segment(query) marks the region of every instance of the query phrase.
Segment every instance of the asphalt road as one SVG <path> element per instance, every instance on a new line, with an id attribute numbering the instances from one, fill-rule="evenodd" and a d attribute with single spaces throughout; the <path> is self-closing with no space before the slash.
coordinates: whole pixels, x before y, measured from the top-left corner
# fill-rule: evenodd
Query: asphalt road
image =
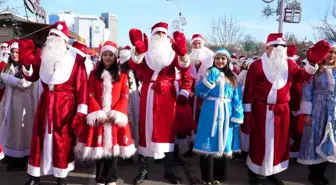
<path id="1" fill-rule="evenodd" d="M 184 165 L 176 165 L 174 170 L 177 175 L 183 178 L 182 184 L 188 185 L 201 177 L 198 164 L 200 159 L 196 156 L 192 158 L 184 158 Z M 288 170 L 278 175 L 285 181 L 286 185 L 307 185 L 311 184 L 307 180 L 308 171 L 307 167 L 296 163 L 295 161 L 292 161 Z M 78 163 L 77 162 L 75 171 L 70 173 L 67 182 L 71 185 L 95 185 L 95 173 L 94 164 L 90 167 L 85 167 Z M 230 169 L 229 182 L 222 184 L 231 185 L 247 185 L 247 166 L 242 162 L 232 160 L 230 164 Z M 1 164 L 0 167 L 0 185 L 24 185 L 29 177 L 25 172 L 6 172 L 5 165 Z M 119 178 L 118 185 L 128 185 L 132 184 L 132 180 L 136 175 L 138 171 L 137 164 L 124 163 L 122 161 L 119 165 Z M 149 168 L 149 177 L 142 185 L 163 185 L 168 184 L 163 175 L 163 168 L 161 164 L 156 164 L 150 161 Z M 331 185 L 336 185 L 336 164 L 330 164 L 326 171 L 326 176 L 329 180 Z M 56 185 L 54 176 L 42 177 L 42 185 Z M 266 180 L 265 185 L 269 184 Z"/>

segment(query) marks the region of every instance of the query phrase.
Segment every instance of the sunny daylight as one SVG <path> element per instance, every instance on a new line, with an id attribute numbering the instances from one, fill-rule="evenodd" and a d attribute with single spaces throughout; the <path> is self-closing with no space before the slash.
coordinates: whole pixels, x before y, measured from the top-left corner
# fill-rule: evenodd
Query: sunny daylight
<path id="1" fill-rule="evenodd" d="M 336 185 L 336 0 L 119 0 L 0 0 L 0 185 L 167 185 L 171 184 L 192 185 Z"/>

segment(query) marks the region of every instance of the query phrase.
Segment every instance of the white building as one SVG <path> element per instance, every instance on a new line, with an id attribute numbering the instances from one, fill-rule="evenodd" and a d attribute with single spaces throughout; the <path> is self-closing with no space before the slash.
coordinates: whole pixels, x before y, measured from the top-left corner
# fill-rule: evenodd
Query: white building
<path id="1" fill-rule="evenodd" d="M 117 26 L 115 22 L 110 22 L 112 24 L 106 25 L 102 17 L 97 16 L 85 15 L 78 14 L 71 12 L 64 12 L 62 13 L 49 15 L 49 19 L 50 25 L 58 21 L 65 21 L 71 31 L 77 34 L 85 39 L 88 47 L 93 48 L 98 48 L 100 44 L 103 44 L 106 40 L 111 40 L 117 43 Z"/>

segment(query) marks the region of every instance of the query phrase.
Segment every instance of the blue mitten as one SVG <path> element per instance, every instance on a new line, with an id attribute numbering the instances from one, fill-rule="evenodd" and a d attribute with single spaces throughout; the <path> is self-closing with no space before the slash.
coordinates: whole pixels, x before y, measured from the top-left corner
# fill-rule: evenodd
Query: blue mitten
<path id="1" fill-rule="evenodd" d="M 214 84 L 216 81 L 220 76 L 220 70 L 218 68 L 214 67 L 212 67 L 209 72 L 208 76 L 207 77 L 207 81 L 212 84 Z"/>

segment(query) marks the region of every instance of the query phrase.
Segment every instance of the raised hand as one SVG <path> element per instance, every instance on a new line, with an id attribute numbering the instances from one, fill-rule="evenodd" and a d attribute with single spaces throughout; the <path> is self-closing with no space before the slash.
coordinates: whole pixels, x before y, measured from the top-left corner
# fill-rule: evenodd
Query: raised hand
<path id="1" fill-rule="evenodd" d="M 35 47 L 35 45 L 33 41 L 31 40 L 20 40 L 18 41 L 19 45 L 19 60 L 23 65 L 28 66 L 34 62 L 35 58 L 33 54 Z"/>
<path id="2" fill-rule="evenodd" d="M 186 55 L 188 51 L 187 49 L 187 45 L 185 35 L 181 32 L 177 31 L 173 33 L 174 43 L 172 44 L 172 48 L 178 56 L 184 56 Z"/>
<path id="3" fill-rule="evenodd" d="M 146 33 L 142 34 L 142 32 L 138 29 L 132 28 L 129 33 L 130 40 L 133 46 L 135 46 L 136 52 L 140 54 L 147 52 L 148 48 L 148 39 Z M 142 38 L 143 35 L 143 40 Z"/>

